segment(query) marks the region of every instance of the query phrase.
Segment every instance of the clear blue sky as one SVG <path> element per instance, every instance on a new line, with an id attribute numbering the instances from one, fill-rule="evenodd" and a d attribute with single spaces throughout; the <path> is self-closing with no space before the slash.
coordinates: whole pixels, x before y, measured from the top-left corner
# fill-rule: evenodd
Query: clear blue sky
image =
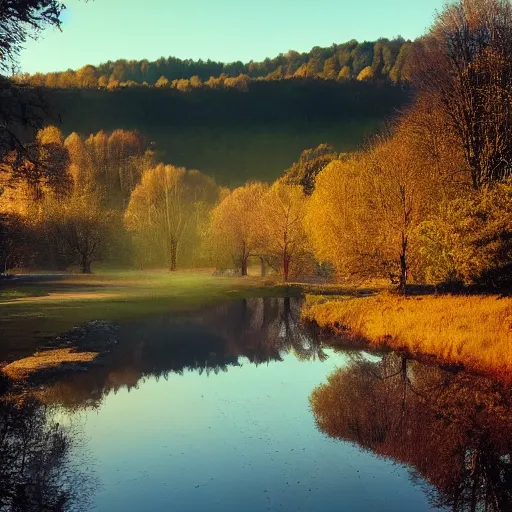
<path id="1" fill-rule="evenodd" d="M 307 51 L 314 46 L 328 46 L 334 42 L 341 43 L 351 39 L 368 40 L 399 35 L 411 40 L 422 34 L 431 23 L 435 11 L 444 5 L 444 0 L 156 0 L 94 0 L 86 3 L 78 0 L 66 0 L 67 10 L 64 15 L 63 32 L 48 29 L 38 42 L 29 41 L 19 60 L 23 71 L 32 73 L 75 69 L 87 64 L 95 64 L 120 58 L 154 60 L 162 56 L 229 61 L 261 60 L 289 50 Z"/>

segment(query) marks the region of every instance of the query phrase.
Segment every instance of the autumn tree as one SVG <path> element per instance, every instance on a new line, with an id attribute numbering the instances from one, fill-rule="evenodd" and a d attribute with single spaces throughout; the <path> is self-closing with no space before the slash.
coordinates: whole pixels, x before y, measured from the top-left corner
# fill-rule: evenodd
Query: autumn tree
<path id="1" fill-rule="evenodd" d="M 198 171 L 179 168 L 169 165 L 160 164 L 156 167 L 145 171 L 140 182 L 133 191 L 125 215 L 125 223 L 128 229 L 138 236 L 142 243 L 147 243 L 147 236 L 165 251 L 169 270 L 173 271 L 177 269 L 179 249 L 184 237 L 188 231 L 196 228 L 199 214 L 204 206 L 212 204 L 217 200 L 218 189 L 213 180 Z"/>
<path id="2" fill-rule="evenodd" d="M 339 272 L 347 276 L 378 277 L 389 277 L 405 293 L 410 267 L 410 249 L 411 235 L 420 222 L 425 219 L 432 206 L 428 192 L 436 188 L 436 174 L 420 166 L 412 154 L 403 133 L 387 139 L 380 139 L 365 153 L 344 162 L 336 162 L 327 167 L 321 174 L 307 210 L 306 223 L 308 231 L 320 257 L 329 260 L 336 265 Z"/>
<path id="3" fill-rule="evenodd" d="M 256 182 L 238 188 L 229 193 L 212 212 L 210 234 L 216 258 L 221 259 L 227 255 L 230 257 L 236 268 L 240 270 L 242 276 L 247 276 L 248 258 L 260 254 L 262 245 L 261 215 L 263 198 L 267 189 L 264 184 Z"/>
<path id="4" fill-rule="evenodd" d="M 85 140 L 73 132 L 64 142 L 70 156 L 70 172 L 78 182 L 83 184 L 88 183 L 97 190 L 98 195 L 102 196 L 103 203 L 106 208 L 121 210 L 125 208 L 128 203 L 131 193 L 140 180 L 144 170 L 153 165 L 153 154 L 142 136 L 136 132 L 118 129 L 110 133 L 102 131 L 91 135 Z"/>
<path id="5" fill-rule="evenodd" d="M 372 80 L 375 76 L 375 74 L 371 66 L 366 66 L 368 67 L 363 68 L 359 74 L 357 76 L 357 80 L 360 81 L 368 81 Z"/>
<path id="6" fill-rule="evenodd" d="M 420 224 L 417 231 L 420 247 L 421 264 L 427 281 L 435 284 L 453 282 L 458 282 L 467 285 L 484 285 L 491 288 L 500 289 L 510 288 L 512 280 L 512 184 L 510 179 L 493 187 L 487 187 L 468 196 L 442 202 L 435 214 Z"/>
<path id="7" fill-rule="evenodd" d="M 48 119 L 50 112 L 48 102 L 41 91 L 25 87 L 21 84 L 0 75 L 0 172 L 6 169 L 15 170 L 20 174 L 33 170 L 23 164 L 27 161 L 31 161 L 33 167 L 38 164 L 33 151 L 27 151 L 36 133 Z M 60 27 L 63 4 L 56 0 L 9 0 L 2 3 L 0 10 L 0 73 L 12 72 L 16 69 L 19 53 L 27 39 L 36 39 L 45 27 Z"/>
<path id="8" fill-rule="evenodd" d="M 344 161 L 334 160 L 318 175 L 315 190 L 308 201 L 304 220 L 307 233 L 317 258 L 321 262 L 328 262 L 334 265 L 339 276 L 348 277 L 365 274 L 371 272 L 363 258 L 363 247 L 367 245 L 367 235 L 371 238 L 364 226 L 366 219 L 365 215 L 366 210 L 364 186 L 360 168 L 360 156 L 353 156 Z"/>
<path id="9" fill-rule="evenodd" d="M 95 196 L 80 191 L 76 189 L 64 197 L 47 197 L 44 211 L 45 215 L 43 225 L 50 238 L 65 258 L 71 262 L 79 265 L 82 273 L 87 274 L 91 273 L 92 262 L 104 259 L 109 253 L 115 238 L 119 233 L 121 228 L 119 217 L 116 213 L 110 210 L 105 210 Z"/>
<path id="10" fill-rule="evenodd" d="M 470 175 L 473 187 L 478 189 L 490 182 L 503 179 L 511 174 L 512 148 L 512 62 L 512 4 L 507 0 L 459 0 L 455 3 L 448 5 L 437 18 L 430 32 L 416 45 L 413 60 L 412 79 L 421 95 L 441 112 L 449 129 L 454 131 L 465 158 L 465 171 Z"/>
<path id="11" fill-rule="evenodd" d="M 350 67 L 348 66 L 344 66 L 340 71 L 338 75 L 337 79 L 341 81 L 349 80 L 352 77 Z"/>
<path id="12" fill-rule="evenodd" d="M 261 228 L 263 232 L 263 252 L 271 258 L 280 262 L 280 270 L 285 282 L 288 281 L 291 271 L 297 273 L 301 271 L 301 264 L 304 265 L 308 252 L 307 238 L 303 223 L 306 204 L 306 197 L 301 187 L 297 185 L 288 185 L 277 181 L 263 196 L 261 215 Z"/>
<path id="13" fill-rule="evenodd" d="M 285 171 L 283 178 L 286 183 L 296 185 L 302 186 L 303 190 L 306 195 L 311 195 L 315 187 L 315 181 L 318 174 L 332 161 L 339 157 L 332 146 L 328 144 L 321 144 L 315 148 L 306 149 L 301 154 L 298 161 L 293 163 L 291 167 Z"/>
<path id="14" fill-rule="evenodd" d="M 327 79 L 333 80 L 337 79 L 340 71 L 338 59 L 333 54 L 333 56 L 325 60 L 323 68 L 323 77 Z"/>

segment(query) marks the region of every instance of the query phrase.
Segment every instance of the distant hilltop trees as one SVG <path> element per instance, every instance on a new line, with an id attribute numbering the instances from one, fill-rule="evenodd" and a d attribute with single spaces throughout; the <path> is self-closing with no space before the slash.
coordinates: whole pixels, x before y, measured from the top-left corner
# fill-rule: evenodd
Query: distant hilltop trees
<path id="1" fill-rule="evenodd" d="M 49 73 L 23 74 L 16 76 L 17 81 L 39 87 L 60 88 L 91 88 L 112 89 L 141 86 L 151 86 L 165 88 L 174 88 L 184 92 L 199 88 L 230 88 L 247 91 L 250 82 L 256 80 L 275 81 L 289 79 L 318 79 L 338 81 L 356 80 L 365 81 L 385 81 L 395 83 L 408 82 L 409 62 L 413 43 L 398 37 L 392 40 L 382 38 L 375 42 L 358 42 L 354 40 L 339 45 L 335 44 L 325 48 L 315 47 L 309 52 L 301 53 L 291 50 L 272 59 L 268 58 L 261 62 L 251 61 L 245 64 L 240 61 L 229 63 L 187 59 L 183 60 L 175 57 L 161 58 L 153 62 L 129 60 L 109 61 L 98 66 L 87 65 L 80 69 Z"/>

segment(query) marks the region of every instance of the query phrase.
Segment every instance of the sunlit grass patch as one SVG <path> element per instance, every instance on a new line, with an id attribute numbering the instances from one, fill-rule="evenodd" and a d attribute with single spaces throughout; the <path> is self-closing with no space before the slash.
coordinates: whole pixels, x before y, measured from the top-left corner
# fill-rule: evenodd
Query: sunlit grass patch
<path id="1" fill-rule="evenodd" d="M 46 292 L 38 288 L 30 288 L 20 288 L 6 289 L 4 290 L 0 289 L 0 302 L 9 301 L 26 298 L 37 297 L 41 297 L 47 295 Z"/>
<path id="2" fill-rule="evenodd" d="M 512 377 L 512 298 L 500 298 L 496 296 L 429 296 L 406 298 L 381 294 L 376 296 L 356 299 L 348 297 L 320 302 L 315 298 L 308 298 L 302 310 L 303 319 L 318 323 L 320 328 L 331 330 L 336 333 L 365 339 L 373 346 L 386 346 L 393 349 L 404 349 L 416 355 L 433 356 L 449 363 L 461 364 L 476 369 Z"/>
<path id="3" fill-rule="evenodd" d="M 24 380 L 39 372 L 46 370 L 55 369 L 64 365 L 89 363 L 97 357 L 98 353 L 92 352 L 75 352 L 70 348 L 64 348 L 37 352 L 32 356 L 15 361 L 5 366 L 2 370 L 5 375 L 11 379 L 16 380 Z"/>

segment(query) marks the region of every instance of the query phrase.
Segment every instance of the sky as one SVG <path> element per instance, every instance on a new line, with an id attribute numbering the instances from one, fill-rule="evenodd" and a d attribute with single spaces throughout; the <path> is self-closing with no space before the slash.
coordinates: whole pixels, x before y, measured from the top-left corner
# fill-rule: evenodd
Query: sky
<path id="1" fill-rule="evenodd" d="M 30 73 L 76 69 L 86 64 L 96 64 L 121 58 L 157 60 L 160 56 L 224 61 L 259 61 L 290 50 L 308 51 L 314 46 L 328 46 L 334 43 L 342 43 L 352 39 L 373 41 L 381 37 L 391 38 L 400 35 L 407 39 L 413 39 L 424 33 L 431 23 L 435 12 L 445 4 L 445 0 L 182 0 L 88 0 L 67 0 L 61 32 L 56 29 L 46 30 L 38 41 L 28 41 L 20 56 L 21 71 Z"/>

